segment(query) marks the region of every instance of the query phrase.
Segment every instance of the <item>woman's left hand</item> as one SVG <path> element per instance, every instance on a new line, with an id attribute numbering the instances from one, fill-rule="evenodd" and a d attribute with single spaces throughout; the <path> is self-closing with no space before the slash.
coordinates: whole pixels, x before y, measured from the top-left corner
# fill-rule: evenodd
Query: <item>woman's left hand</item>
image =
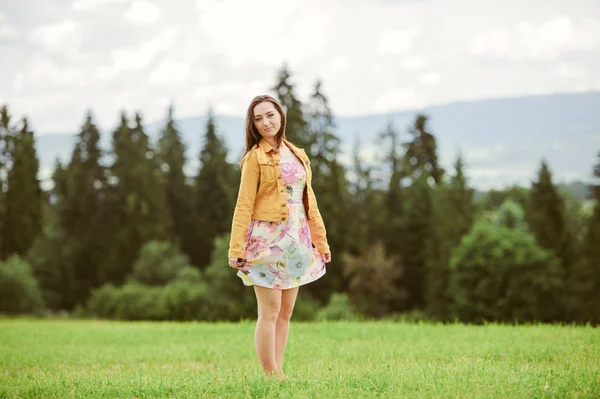
<path id="1" fill-rule="evenodd" d="M 328 254 L 323 255 L 323 258 L 325 263 L 329 263 L 331 260 L 331 253 L 326 253 Z"/>

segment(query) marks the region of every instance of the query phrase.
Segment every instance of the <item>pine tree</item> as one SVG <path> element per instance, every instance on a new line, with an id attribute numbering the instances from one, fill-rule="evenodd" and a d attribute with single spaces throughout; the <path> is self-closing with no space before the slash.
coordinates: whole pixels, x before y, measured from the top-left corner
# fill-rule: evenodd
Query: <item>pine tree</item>
<path id="1" fill-rule="evenodd" d="M 383 241 L 385 242 L 388 253 L 398 256 L 402 253 L 402 242 L 404 209 L 402 187 L 402 160 L 400 134 L 394 127 L 391 121 L 380 135 L 382 146 L 388 149 L 385 159 L 389 176 L 389 180 L 385 203 L 386 219 Z"/>
<path id="2" fill-rule="evenodd" d="M 406 152 L 404 156 L 404 162 L 403 166 L 406 174 L 416 180 L 422 173 L 426 173 L 431 176 L 436 184 L 439 185 L 442 179 L 444 172 L 438 162 L 436 141 L 434 135 L 428 131 L 427 121 L 428 117 L 419 113 L 416 118 L 413 125 L 408 131 L 412 136 L 412 140 L 405 144 Z"/>
<path id="3" fill-rule="evenodd" d="M 236 176 L 232 165 L 226 161 L 227 151 L 221 139 L 217 134 L 212 111 L 209 112 L 203 148 L 200 153 L 200 169 L 196 178 L 195 195 L 195 212 L 198 216 L 198 224 L 197 228 L 199 235 L 196 240 L 195 248 L 190 257 L 193 264 L 200 268 L 204 268 L 210 263 L 214 239 L 231 229 L 231 224 L 234 205 L 234 183 Z"/>
<path id="4" fill-rule="evenodd" d="M 588 221 L 583 241 L 582 250 L 582 258 L 580 262 L 574 263 L 574 268 L 569 277 L 569 285 L 570 295 L 572 299 L 570 317 L 575 320 L 581 322 L 591 322 L 595 324 L 600 324 L 600 212 L 600 152 L 598 152 L 598 162 L 594 167 L 593 172 L 596 182 L 592 187 L 592 195 L 595 202 L 592 215 Z"/>
<path id="5" fill-rule="evenodd" d="M 402 175 L 409 178 L 412 184 L 406 191 L 405 221 L 402 246 L 406 250 L 404 255 L 405 275 L 404 279 L 408 293 L 408 303 L 410 307 L 422 308 L 425 304 L 426 288 L 426 274 L 428 259 L 428 248 L 437 245 L 434 241 L 435 237 L 431 235 L 433 219 L 432 192 L 431 185 L 439 186 L 442 182 L 444 171 L 438 163 L 436 141 L 434 136 L 429 131 L 427 124 L 428 117 L 419 113 L 409 131 L 412 139 L 404 144 L 405 150 L 402 168 Z"/>
<path id="6" fill-rule="evenodd" d="M 103 272 L 103 268 L 108 260 L 106 256 L 109 248 L 112 233 L 105 223 L 106 199 L 107 191 L 106 168 L 101 165 L 102 152 L 99 145 L 100 139 L 100 133 L 93 121 L 92 115 L 89 111 L 82 126 L 69 163 L 65 171 L 65 192 L 57 208 L 62 230 L 66 237 L 66 243 L 72 256 L 73 263 L 70 267 L 75 283 L 73 289 L 71 306 L 84 302 L 91 290 L 106 282 L 106 277 Z"/>
<path id="7" fill-rule="evenodd" d="M 193 211 L 194 205 L 192 186 L 187 183 L 184 170 L 186 163 L 186 147 L 182 140 L 173 117 L 173 107 L 169 107 L 166 125 L 158 142 L 157 155 L 163 175 L 166 202 L 172 223 L 173 235 L 177 240 L 183 252 L 191 257 L 197 245 L 195 240 L 196 216 Z"/>
<path id="8" fill-rule="evenodd" d="M 442 320 L 450 320 L 450 298 L 447 291 L 450 279 L 450 259 L 452 250 L 457 247 L 463 236 L 467 234 L 473 223 L 475 211 L 473 202 L 474 190 L 469 188 L 464 173 L 464 164 L 460 155 L 454 164 L 455 172 L 448 184 L 443 184 L 436 189 L 433 194 L 433 218 L 431 238 L 428 242 L 428 258 L 426 282 L 426 309 L 431 318 Z"/>
<path id="9" fill-rule="evenodd" d="M 113 133 L 114 162 L 110 168 L 110 187 L 106 219 L 113 230 L 113 240 L 111 244 L 110 260 L 102 271 L 101 280 L 122 283 L 130 272 L 143 244 L 152 240 L 170 240 L 170 224 L 159 170 L 149 145 L 149 140 L 143 129 L 140 116 L 136 115 L 135 126 L 130 129 L 126 116 L 122 113 L 120 126 Z"/>
<path id="10" fill-rule="evenodd" d="M 307 123 L 304 116 L 303 107 L 301 102 L 296 96 L 294 84 L 290 83 L 290 73 L 286 64 L 284 64 L 278 73 L 277 81 L 276 85 L 272 88 L 285 111 L 287 119 L 286 134 L 287 139 L 294 143 L 299 147 L 305 149 L 310 158 L 314 154 L 310 153 L 313 140 L 309 135 Z"/>
<path id="11" fill-rule="evenodd" d="M 13 254 L 24 256 L 32 245 L 34 240 L 41 229 L 42 207 L 42 191 L 37 177 L 39 170 L 39 161 L 36 154 L 34 134 L 29 128 L 27 120 L 23 119 L 23 126 L 14 136 L 13 144 L 10 149 L 11 166 L 7 174 L 7 182 L 3 228 L 5 233 L 3 241 L 5 254 L 9 256 Z"/>
<path id="12" fill-rule="evenodd" d="M 537 181 L 532 184 L 529 201 L 527 208 L 527 220 L 531 230 L 540 246 L 551 251 L 561 260 L 564 267 L 567 267 L 570 260 L 570 233 L 568 230 L 568 222 L 566 219 L 566 210 L 564 201 L 557 188 L 553 183 L 551 173 L 546 162 L 542 162 Z"/>
<path id="13" fill-rule="evenodd" d="M 573 236 L 570 230 L 567 218 L 565 202 L 557 188 L 553 183 L 551 173 L 546 162 L 542 162 L 537 181 L 532 183 L 529 200 L 526 209 L 526 218 L 530 229 L 539 245 L 553 253 L 559 259 L 564 280 L 568 280 L 571 269 L 575 260 Z M 569 297 L 565 292 L 564 298 Z M 564 314 L 563 318 L 568 317 Z"/>
<path id="14" fill-rule="evenodd" d="M 3 105 L 0 109 L 0 261 L 1 261 L 7 258 L 5 247 L 6 245 L 5 241 L 6 233 L 5 227 L 6 203 L 6 190 L 7 184 L 6 179 L 8 174 L 8 170 L 10 166 L 10 147 L 13 137 L 13 129 L 10 122 L 11 118 L 6 105 Z"/>
<path id="15" fill-rule="evenodd" d="M 349 200 L 348 182 L 345 169 L 338 160 L 338 151 L 341 140 L 336 136 L 334 118 L 326 97 L 322 92 L 321 83 L 317 81 L 308 106 L 308 118 L 309 134 L 312 139 L 312 145 L 309 149 L 312 154 L 311 161 L 311 167 L 313 175 L 312 186 L 318 202 L 318 206 L 326 227 L 329 245 L 332 251 L 336 253 L 328 267 L 337 270 L 341 268 L 341 255 L 349 250 L 350 242 L 353 238 L 348 232 L 347 221 L 350 216 L 348 204 Z M 315 284 L 309 288 L 314 296 L 325 301 L 330 293 L 341 291 L 345 285 L 341 274 L 336 274 Z"/>
<path id="16" fill-rule="evenodd" d="M 432 190 L 428 183 L 427 175 L 423 174 L 407 191 L 407 205 L 405 209 L 405 221 L 402 247 L 406 249 L 404 256 L 404 282 L 408 295 L 407 302 L 408 308 L 422 308 L 425 304 L 426 276 L 428 253 L 428 248 L 432 245 L 431 241 L 432 223 Z"/>

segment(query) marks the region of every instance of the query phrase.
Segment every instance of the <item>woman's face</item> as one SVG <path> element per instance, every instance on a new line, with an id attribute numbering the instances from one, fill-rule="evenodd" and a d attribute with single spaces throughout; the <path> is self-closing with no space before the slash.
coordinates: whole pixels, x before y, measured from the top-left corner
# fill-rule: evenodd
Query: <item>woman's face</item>
<path id="1" fill-rule="evenodd" d="M 253 111 L 254 117 L 254 124 L 260 134 L 264 138 L 274 138 L 280 130 L 281 124 L 281 117 L 272 102 L 264 101 L 255 106 Z"/>

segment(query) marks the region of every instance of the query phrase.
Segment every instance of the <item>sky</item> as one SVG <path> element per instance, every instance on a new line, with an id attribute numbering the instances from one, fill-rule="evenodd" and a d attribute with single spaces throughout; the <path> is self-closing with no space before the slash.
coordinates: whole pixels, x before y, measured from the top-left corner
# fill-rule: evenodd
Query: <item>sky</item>
<path id="1" fill-rule="evenodd" d="M 287 63 L 300 98 L 306 101 L 319 78 L 335 115 L 360 115 L 412 109 L 455 101 L 549 93 L 600 90 L 600 0 L 301 0 L 0 0 L 0 104 L 6 103 L 14 117 L 27 116 L 38 134 L 76 132 L 90 108 L 101 128 L 110 129 L 116 125 L 121 110 L 140 111 L 147 122 L 163 119 L 169 104 L 174 104 L 177 117 L 201 115 L 210 107 L 218 114 L 243 116 L 252 97 L 269 92 L 283 63 Z"/>

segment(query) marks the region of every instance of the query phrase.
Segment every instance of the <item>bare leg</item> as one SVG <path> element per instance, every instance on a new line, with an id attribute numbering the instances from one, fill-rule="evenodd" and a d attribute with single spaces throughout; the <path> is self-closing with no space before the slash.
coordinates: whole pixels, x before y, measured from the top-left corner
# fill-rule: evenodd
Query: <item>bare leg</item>
<path id="1" fill-rule="evenodd" d="M 270 376 L 278 373 L 275 348 L 276 348 L 275 340 L 276 324 L 280 310 L 282 301 L 282 291 L 258 286 L 254 286 L 255 292 L 257 299 L 258 316 L 255 333 L 255 346 L 260 363 L 266 376 Z"/>
<path id="2" fill-rule="evenodd" d="M 299 289 L 297 286 L 296 288 L 283 290 L 282 295 L 280 310 L 277 318 L 275 334 L 275 347 L 277 367 L 280 373 L 283 374 L 283 356 L 288 338 L 290 321 L 296 300 Z"/>

